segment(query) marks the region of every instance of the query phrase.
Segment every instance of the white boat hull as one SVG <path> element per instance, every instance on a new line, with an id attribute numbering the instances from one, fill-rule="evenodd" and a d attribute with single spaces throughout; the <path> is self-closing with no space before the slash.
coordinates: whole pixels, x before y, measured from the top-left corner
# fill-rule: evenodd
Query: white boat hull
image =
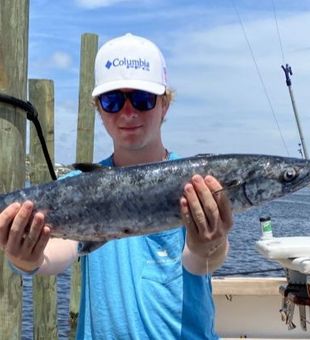
<path id="1" fill-rule="evenodd" d="M 281 307 L 282 297 L 279 291 L 279 286 L 286 284 L 286 278 L 244 278 L 240 277 L 230 278 L 213 278 L 213 292 L 216 309 L 216 328 L 219 335 L 223 338 L 227 339 L 231 338 L 270 339 L 310 339 L 310 323 L 306 332 L 300 328 L 299 312 L 298 305 L 295 309 L 293 321 L 296 326 L 295 329 L 289 330 L 287 325 L 281 319 L 281 315 L 279 311 Z M 307 315 L 309 321 L 309 309 L 307 306 Z"/>

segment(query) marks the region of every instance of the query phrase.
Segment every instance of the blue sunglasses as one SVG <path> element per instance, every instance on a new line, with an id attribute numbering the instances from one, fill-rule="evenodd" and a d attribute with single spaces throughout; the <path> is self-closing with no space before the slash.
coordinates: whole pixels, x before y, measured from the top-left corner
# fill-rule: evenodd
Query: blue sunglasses
<path id="1" fill-rule="evenodd" d="M 120 111 L 123 107 L 127 98 L 128 98 L 132 106 L 136 109 L 140 111 L 146 111 L 151 110 L 156 106 L 157 95 L 155 94 L 140 90 L 136 90 L 129 92 L 123 92 L 120 90 L 109 91 L 98 96 L 101 106 L 103 110 L 109 113 L 116 113 Z"/>

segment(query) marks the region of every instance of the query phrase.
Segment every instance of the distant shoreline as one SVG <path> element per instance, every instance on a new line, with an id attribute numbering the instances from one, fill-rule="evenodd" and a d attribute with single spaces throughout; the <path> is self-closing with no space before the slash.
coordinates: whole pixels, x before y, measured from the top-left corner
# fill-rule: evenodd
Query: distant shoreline
<path id="1" fill-rule="evenodd" d="M 67 166 L 62 164 L 56 163 L 55 165 L 54 163 L 54 168 L 57 178 L 60 177 L 73 170 L 70 166 Z M 26 171 L 25 175 L 26 181 L 30 181 L 31 166 L 30 165 L 29 157 L 27 154 L 25 163 L 26 167 L 25 171 Z M 46 164 L 44 164 L 44 169 L 45 167 L 47 172 L 48 170 L 48 168 Z"/>

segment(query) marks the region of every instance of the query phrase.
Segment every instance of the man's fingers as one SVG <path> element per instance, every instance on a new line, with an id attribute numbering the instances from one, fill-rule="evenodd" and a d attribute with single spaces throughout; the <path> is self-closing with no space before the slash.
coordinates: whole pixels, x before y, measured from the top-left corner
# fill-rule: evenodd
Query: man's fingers
<path id="1" fill-rule="evenodd" d="M 6 245 L 11 225 L 16 215 L 20 208 L 20 204 L 18 203 L 14 203 L 9 206 L 1 213 L 0 226 L 0 247 L 3 249 Z"/>
<path id="2" fill-rule="evenodd" d="M 35 246 L 33 250 L 33 256 L 36 257 L 40 256 L 43 252 L 49 240 L 50 236 L 50 229 L 46 226 L 44 226 L 41 231 L 38 241 Z"/>
<path id="3" fill-rule="evenodd" d="M 233 221 L 232 222 L 231 203 L 225 191 L 221 185 L 215 178 L 211 176 L 206 176 L 205 181 L 208 186 L 209 187 L 213 194 L 214 200 L 216 201 L 219 212 L 221 219 L 224 223 L 228 225 L 232 225 Z"/>
<path id="4" fill-rule="evenodd" d="M 190 233 L 197 233 L 199 232 L 196 225 L 193 221 L 193 220 L 189 206 L 187 200 L 183 195 L 180 200 L 181 212 L 182 219 L 184 224 L 187 228 L 187 231 Z"/>
<path id="5" fill-rule="evenodd" d="M 21 244 L 23 241 L 23 236 L 25 233 L 26 226 L 28 225 L 32 212 L 33 207 L 33 203 L 29 201 L 25 201 L 27 202 L 24 202 L 19 211 L 14 219 L 11 228 L 9 232 L 7 245 L 6 249 L 12 254 L 15 254 L 20 248 Z"/>
<path id="6" fill-rule="evenodd" d="M 41 213 L 36 213 L 31 224 L 31 226 L 28 232 L 29 233 L 24 234 L 23 248 L 26 250 L 28 249 L 31 253 L 40 236 L 42 229 L 44 225 L 44 215 Z"/>
<path id="7" fill-rule="evenodd" d="M 196 175 L 194 176 L 193 177 L 193 182 L 200 201 L 203 209 L 203 212 L 207 221 L 209 228 L 209 232 L 212 232 L 213 228 L 215 228 L 217 224 L 219 216 L 219 212 L 217 204 L 212 194 L 212 184 L 209 188 L 208 181 L 204 180 L 201 176 Z M 210 178 L 213 179 L 213 177 Z"/>
<path id="8" fill-rule="evenodd" d="M 205 233 L 208 227 L 208 222 L 204 209 L 200 200 L 200 197 L 198 197 L 196 191 L 192 183 L 187 183 L 184 189 L 188 204 L 194 224 L 196 224 L 196 228 L 197 228 L 199 233 L 202 235 Z"/>

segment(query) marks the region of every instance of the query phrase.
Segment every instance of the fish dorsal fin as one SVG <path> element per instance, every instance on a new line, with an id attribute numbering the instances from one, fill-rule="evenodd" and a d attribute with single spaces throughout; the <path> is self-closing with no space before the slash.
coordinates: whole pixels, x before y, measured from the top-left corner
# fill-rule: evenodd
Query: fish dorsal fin
<path id="1" fill-rule="evenodd" d="M 79 170 L 83 172 L 91 172 L 99 170 L 102 170 L 104 167 L 101 165 L 97 163 L 76 163 L 72 164 L 72 166 L 75 170 Z"/>
<path id="2" fill-rule="evenodd" d="M 208 157 L 216 155 L 213 153 L 206 153 L 204 154 L 198 154 L 194 156 L 196 157 Z"/>

